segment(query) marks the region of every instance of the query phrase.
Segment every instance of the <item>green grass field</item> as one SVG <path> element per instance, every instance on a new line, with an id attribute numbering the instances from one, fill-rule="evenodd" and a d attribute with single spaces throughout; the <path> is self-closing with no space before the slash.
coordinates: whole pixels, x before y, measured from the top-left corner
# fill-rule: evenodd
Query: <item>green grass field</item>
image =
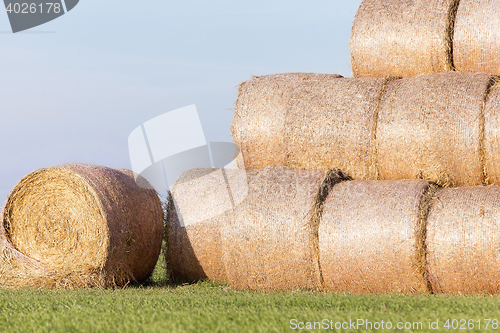
<path id="1" fill-rule="evenodd" d="M 228 286 L 216 285 L 206 282 L 185 286 L 171 286 L 165 278 L 160 263 L 151 279 L 145 284 L 120 290 L 72 290 L 68 291 L 0 290 L 0 332 L 247 332 L 319 332 L 323 331 L 354 332 L 495 332 L 500 330 L 496 323 L 487 319 L 500 319 L 500 297 L 447 297 L 443 296 L 355 295 L 326 294 L 301 291 L 285 293 L 264 293 L 232 290 Z M 434 323 L 438 320 L 439 330 L 429 329 L 429 320 Z M 316 322 L 316 330 L 307 330 L 307 321 L 312 326 Z M 349 322 L 357 324 L 365 321 L 362 325 L 353 327 Z M 460 319 L 472 320 L 463 325 Z M 335 330 L 335 323 L 339 328 L 344 324 L 344 329 Z M 444 326 L 449 318 L 449 330 Z M 404 329 L 396 329 L 399 322 Z M 393 329 L 387 329 L 389 321 Z M 366 322 L 372 322 L 371 329 Z"/>

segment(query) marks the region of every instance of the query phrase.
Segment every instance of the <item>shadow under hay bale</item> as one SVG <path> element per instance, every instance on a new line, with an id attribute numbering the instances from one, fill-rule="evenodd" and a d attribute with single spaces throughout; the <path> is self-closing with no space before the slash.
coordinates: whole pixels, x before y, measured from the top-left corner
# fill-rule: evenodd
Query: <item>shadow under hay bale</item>
<path id="1" fill-rule="evenodd" d="M 452 41 L 454 22 L 459 0 L 428 1 L 424 0 L 409 1 L 363 0 L 356 14 L 351 34 L 350 46 L 351 50 L 351 64 L 354 77 L 376 77 L 391 76 L 410 77 L 423 74 L 453 70 L 452 49 Z"/>
<path id="2" fill-rule="evenodd" d="M 193 282 L 202 281 L 208 279 L 215 281 L 224 281 L 226 277 L 225 269 L 221 260 L 221 244 L 219 227 L 217 223 L 210 223 L 210 221 L 186 228 L 181 226 L 175 208 L 168 213 L 167 221 L 167 251 L 165 254 L 167 265 L 167 273 L 172 281 L 177 282 Z M 202 249 L 202 251 L 194 251 L 197 250 Z"/>
<path id="3" fill-rule="evenodd" d="M 0 287 L 58 287 L 63 288 L 124 286 L 131 281 L 141 281 L 147 279 L 153 271 L 160 253 L 163 225 L 163 213 L 160 200 L 154 190 L 141 188 L 136 184 L 133 173 L 128 170 L 86 165 L 72 164 L 63 166 L 38 170 L 24 177 L 11 192 L 3 211 L 3 221 L 0 234 L 0 243 L 3 243 L 0 267 Z"/>
<path id="4" fill-rule="evenodd" d="M 500 186 L 489 186 L 487 187 L 477 187 L 444 189 L 440 191 L 429 214 L 427 235 L 428 267 L 433 292 L 453 294 L 457 293 L 466 294 L 498 294 L 500 290 L 500 267 L 499 263 L 500 251 Z"/>
<path id="5" fill-rule="evenodd" d="M 411 179 L 420 178 L 430 180 L 444 186 L 472 186 L 485 184 L 484 127 L 484 107 L 490 85 L 496 80 L 496 76 L 485 74 L 475 74 L 450 72 L 419 76 L 415 78 L 398 80 L 390 83 L 381 103 L 377 134 L 379 172 L 381 179 Z"/>
<path id="6" fill-rule="evenodd" d="M 425 240 L 426 216 L 429 201 L 435 193 L 436 187 L 427 181 L 419 180 L 408 180 L 406 181 L 357 181 L 345 182 L 334 187 L 325 202 L 319 229 L 319 254 L 322 273 L 326 290 L 340 292 L 367 293 L 384 293 L 388 292 L 409 293 L 421 293 L 429 291 L 425 276 L 425 250 L 423 246 Z"/>
<path id="7" fill-rule="evenodd" d="M 235 106 L 235 113 L 232 128 L 233 140 L 241 149 L 246 169 L 251 170 L 260 169 L 274 165 L 283 165 L 284 137 L 284 132 L 288 101 L 292 96 L 296 87 L 308 81 L 322 81 L 341 77 L 341 75 L 297 73 L 288 73 L 254 77 L 240 85 L 238 97 Z"/>
<path id="8" fill-rule="evenodd" d="M 453 58 L 455 67 L 457 71 L 466 72 L 485 72 L 489 73 L 500 74 L 500 1 L 496 0 L 461 0 L 456 17 L 453 41 Z"/>

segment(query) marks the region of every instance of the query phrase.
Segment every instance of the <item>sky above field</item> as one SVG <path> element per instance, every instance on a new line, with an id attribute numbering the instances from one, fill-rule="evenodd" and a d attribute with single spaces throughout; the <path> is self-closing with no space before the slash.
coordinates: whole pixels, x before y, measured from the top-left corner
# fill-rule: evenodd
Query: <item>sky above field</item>
<path id="1" fill-rule="evenodd" d="M 237 85 L 255 75 L 289 72 L 339 73 L 345 76 L 352 76 L 349 61 L 349 36 L 355 13 L 361 1 L 309 1 L 271 0 L 242 1 L 224 0 L 202 1 L 167 1 L 80 0 L 78 6 L 60 18 L 24 32 L 12 34 L 6 11 L 0 10 L 0 108 L 0 201 L 4 202 L 9 192 L 22 177 L 37 169 L 72 162 L 90 163 L 114 167 L 131 168 L 128 150 L 128 136 L 137 127 L 148 120 L 172 110 L 195 104 L 199 113 L 207 141 L 230 141 L 230 126 L 233 116 L 233 106 L 237 96 Z"/>

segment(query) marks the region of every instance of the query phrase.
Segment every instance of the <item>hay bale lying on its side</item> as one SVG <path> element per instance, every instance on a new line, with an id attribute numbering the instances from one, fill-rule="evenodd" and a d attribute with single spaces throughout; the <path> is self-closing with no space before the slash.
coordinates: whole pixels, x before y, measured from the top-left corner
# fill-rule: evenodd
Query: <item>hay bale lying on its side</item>
<path id="1" fill-rule="evenodd" d="M 375 141 L 374 136 L 377 124 L 380 100 L 388 84 L 393 78 L 339 78 L 327 80 L 304 82 L 296 88 L 289 102 L 286 120 L 284 145 L 285 165 L 296 169 L 327 170 L 338 168 L 356 179 L 377 179 Z"/>
<path id="2" fill-rule="evenodd" d="M 500 186 L 489 186 L 487 187 L 478 187 L 443 189 L 439 194 L 429 214 L 428 220 L 427 243 L 429 276 L 433 291 L 441 293 L 463 293 L 468 294 L 475 293 L 500 294 L 500 267 L 499 263 L 500 255 Z"/>
<path id="3" fill-rule="evenodd" d="M 484 160 L 484 104 L 490 84 L 497 77 L 486 74 L 475 74 L 450 72 L 419 76 L 415 78 L 398 80 L 390 83 L 381 103 L 377 135 L 380 179 L 410 179 L 421 178 L 433 181 L 441 185 L 468 186 L 481 185 L 485 183 Z"/>
<path id="4" fill-rule="evenodd" d="M 220 229 L 221 220 L 227 219 L 232 209 L 247 196 L 247 179 L 245 170 L 227 170 L 223 173 L 222 169 L 193 169 L 182 174 L 172 189 L 168 204 L 166 232 L 167 250 L 165 254 L 169 274 L 174 281 L 187 281 L 192 282 L 207 279 L 216 282 L 226 281 L 227 277 L 225 268 L 222 258 L 222 245 Z"/>
<path id="5" fill-rule="evenodd" d="M 392 78 L 342 78 L 332 75 L 318 76 L 314 78 L 297 80 L 297 74 L 281 74 L 274 76 L 255 78 L 243 84 L 236 105 L 236 111 L 232 128 L 234 141 L 240 145 L 247 170 L 259 169 L 272 165 L 280 165 L 299 169 L 328 170 L 338 168 L 357 178 L 371 179 L 376 177 L 376 164 L 373 146 L 380 100 L 385 88 Z"/>
<path id="6" fill-rule="evenodd" d="M 255 77 L 241 84 L 239 88 L 238 98 L 235 105 L 235 113 L 232 128 L 233 141 L 240 147 L 247 170 L 261 169 L 273 165 L 283 165 L 284 154 L 284 129 L 288 103 L 296 87 L 308 81 L 321 81 L 341 77 L 340 75 L 333 75 L 298 73 L 279 74 Z"/>
<path id="7" fill-rule="evenodd" d="M 377 179 L 390 180 L 423 178 L 445 186 L 473 186 L 487 184 L 489 178 L 491 182 L 500 183 L 500 169 L 497 173 L 497 130 L 499 123 L 496 119 L 497 88 L 498 75 L 449 72 L 430 74 L 406 79 L 384 78 L 324 78 L 320 80 L 306 80 L 300 83 L 282 76 L 279 80 L 295 82 L 293 90 L 283 94 L 279 93 L 255 96 L 252 103 L 246 104 L 242 102 L 246 93 L 240 94 L 233 126 L 234 139 L 241 147 L 247 169 L 256 169 L 271 164 L 282 165 L 299 169 L 324 170 L 338 168 L 357 179 L 364 180 Z M 284 121 L 279 120 L 279 132 L 269 118 L 270 102 L 274 105 L 280 104 Z M 260 89 L 266 91 L 266 81 L 262 80 Z M 248 124 L 240 121 L 247 118 L 252 119 Z M 264 113 L 261 120 L 259 112 Z"/>
<path id="8" fill-rule="evenodd" d="M 454 21 L 459 0 L 428 1 L 424 0 L 408 1 L 364 0 L 361 4 L 356 14 L 351 34 L 350 46 L 351 50 L 351 64 L 354 77 L 371 77 L 394 76 L 409 77 L 424 74 L 453 70 L 452 61 L 452 40 Z"/>
<path id="9" fill-rule="evenodd" d="M 319 233 L 320 262 L 326 290 L 339 292 L 372 293 L 398 292 L 403 293 L 422 293 L 428 290 L 425 278 L 425 220 L 430 201 L 437 187 L 427 181 L 419 180 L 408 180 L 404 181 L 353 181 L 335 185 L 324 203 L 323 214 L 320 222 Z"/>
<path id="10" fill-rule="evenodd" d="M 500 84 L 497 80 L 490 88 L 484 111 L 484 125 L 485 129 L 484 136 L 484 151 L 485 167 L 484 172 L 487 184 L 495 184 L 500 185 L 500 157 L 498 153 L 500 145 L 500 112 L 499 114 L 500 106 Z"/>
<path id="11" fill-rule="evenodd" d="M 315 171 L 300 171 L 288 169 L 284 167 L 269 167 L 257 172 L 249 173 L 249 189 L 248 196 L 221 225 L 223 244 L 223 256 L 226 267 L 228 280 L 231 286 L 238 289 L 269 290 L 317 289 L 322 289 L 317 254 L 317 227 L 320 209 L 317 205 L 335 182 L 341 181 L 344 176 L 334 173 Z"/>
<path id="12" fill-rule="evenodd" d="M 160 253 L 163 225 L 163 213 L 161 203 L 155 190 L 140 188 L 135 182 L 133 173 L 128 170 L 120 170 L 97 166 L 72 164 L 63 166 L 38 170 L 24 177 L 12 191 L 4 207 L 0 238 L 2 245 L 0 261 L 0 286 L 16 287 L 109 287 L 125 285 L 131 280 L 140 281 L 150 277 Z"/>
<path id="13" fill-rule="evenodd" d="M 25 286 L 36 286 L 37 282 L 38 282 L 37 277 L 49 275 L 49 271 L 41 264 L 17 251 L 8 240 L 6 236 L 2 220 L 3 210 L 0 215 L 0 220 L 1 224 L 0 231 L 0 287 L 5 286 L 14 286 L 18 287 Z"/>
<path id="14" fill-rule="evenodd" d="M 456 17 L 453 41 L 453 54 L 454 64 L 457 71 L 466 72 L 485 72 L 489 73 L 500 74 L 500 1 L 496 0 L 461 0 Z"/>

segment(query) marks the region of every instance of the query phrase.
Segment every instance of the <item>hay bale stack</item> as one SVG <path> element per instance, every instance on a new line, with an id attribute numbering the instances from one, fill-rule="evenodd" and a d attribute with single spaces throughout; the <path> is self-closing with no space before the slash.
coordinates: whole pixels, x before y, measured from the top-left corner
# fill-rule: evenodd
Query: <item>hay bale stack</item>
<path id="1" fill-rule="evenodd" d="M 398 80 L 390 83 L 381 103 L 377 135 L 379 171 L 381 179 L 410 179 L 421 178 L 430 180 L 444 186 L 467 186 L 484 185 L 486 176 L 484 170 L 484 107 L 489 85 L 497 78 L 487 74 L 476 74 L 448 72 L 419 76 L 415 78 Z"/>
<path id="2" fill-rule="evenodd" d="M 166 238 L 167 242 L 166 261 L 169 274 L 174 281 L 187 281 L 192 282 L 208 279 L 215 282 L 227 281 L 226 271 L 222 258 L 222 245 L 220 229 L 221 222 L 228 218 L 230 211 L 246 197 L 247 191 L 247 183 L 246 172 L 242 170 L 227 170 L 223 173 L 222 169 L 193 169 L 182 174 L 172 189 L 167 210 Z"/>
<path id="3" fill-rule="evenodd" d="M 453 41 L 453 57 L 456 70 L 464 72 L 483 72 L 500 74 L 500 1 L 494 0 L 461 0 L 457 13 Z"/>
<path id="4" fill-rule="evenodd" d="M 351 64 L 354 77 L 374 77 L 391 76 L 410 77 L 423 74 L 453 70 L 452 59 L 452 40 L 454 21 L 459 0 L 442 0 L 430 1 L 426 0 L 406 1 L 363 0 L 356 14 L 351 34 L 350 46 L 351 50 Z"/>
<path id="5" fill-rule="evenodd" d="M 403 293 L 421 293 L 429 291 L 425 277 L 425 220 L 429 205 L 437 187 L 427 181 L 419 180 L 407 180 L 405 181 L 354 181 L 342 183 L 334 186 L 324 204 L 319 230 L 320 263 L 326 290 L 339 292 L 372 293 L 398 292 Z"/>
<path id="6" fill-rule="evenodd" d="M 97 166 L 72 164 L 63 166 L 38 170 L 24 177 L 12 191 L 5 205 L 3 213 L 2 236 L 3 241 L 0 285 L 10 287 L 110 287 L 126 285 L 131 280 L 140 281 L 150 277 L 160 253 L 163 225 L 163 213 L 161 203 L 155 190 L 140 188 L 135 182 L 133 173 L 128 170 L 120 170 Z"/>
<path id="7" fill-rule="evenodd" d="M 288 103 L 289 99 L 293 96 L 296 87 L 308 81 L 318 81 L 341 77 L 340 75 L 330 75 L 299 73 L 288 73 L 255 77 L 241 84 L 239 88 L 239 92 L 235 107 L 235 113 L 232 128 L 233 141 L 240 147 L 247 170 L 261 169 L 273 165 L 283 165 L 284 155 L 284 129 Z"/>
<path id="8" fill-rule="evenodd" d="M 296 88 L 294 94 L 289 101 L 286 121 L 284 146 L 285 154 L 285 165 L 297 169 L 326 170 L 338 168 L 356 179 L 377 179 L 376 158 L 373 145 L 381 96 L 392 78 L 339 78 L 327 80 L 304 82 Z"/>
<path id="9" fill-rule="evenodd" d="M 469 294 L 476 293 L 498 294 L 500 290 L 500 267 L 499 263 L 500 255 L 500 186 L 490 186 L 488 187 L 478 187 L 443 189 L 439 194 L 430 212 L 428 220 L 427 242 L 429 278 L 434 292 L 454 294 L 459 293 Z"/>
<path id="10" fill-rule="evenodd" d="M 291 170 L 284 167 L 269 167 L 260 171 L 249 174 L 249 190 L 248 197 L 232 212 L 231 217 L 226 219 L 222 225 L 223 255 L 230 285 L 238 289 L 271 290 L 318 289 L 322 288 L 317 255 L 317 225 L 319 221 L 319 209 L 316 205 L 334 183 L 340 181 L 341 176 L 329 172 Z"/>

